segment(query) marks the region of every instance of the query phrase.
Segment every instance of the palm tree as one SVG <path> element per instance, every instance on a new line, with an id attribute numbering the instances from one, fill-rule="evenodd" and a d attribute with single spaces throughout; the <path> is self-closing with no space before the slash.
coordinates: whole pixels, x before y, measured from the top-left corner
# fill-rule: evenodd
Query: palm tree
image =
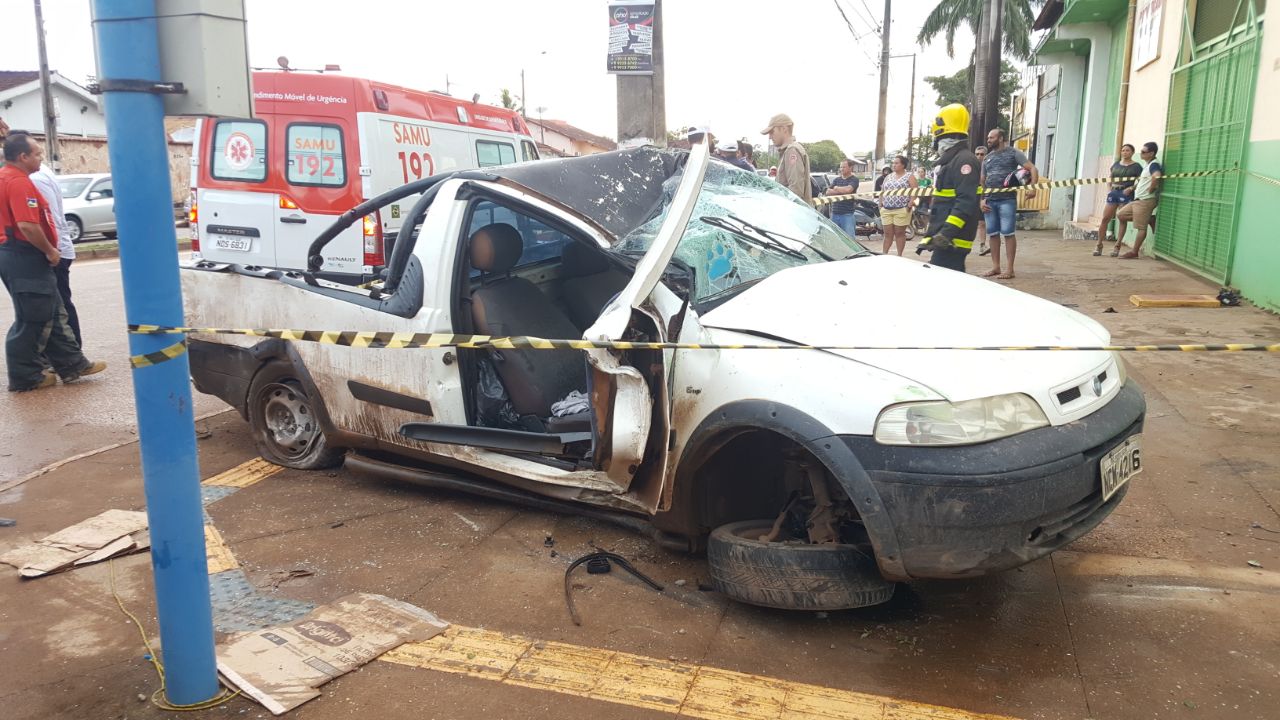
<path id="1" fill-rule="evenodd" d="M 954 58 L 954 44 L 956 32 L 962 26 L 967 27 L 976 37 L 980 19 L 985 4 L 984 0 L 940 0 L 924 21 L 916 40 L 922 46 L 928 44 L 940 35 L 945 37 L 948 55 Z M 1006 0 L 1003 33 L 1003 52 L 1020 60 L 1026 60 L 1031 56 L 1030 37 L 1035 14 L 1032 10 L 1043 4 L 1043 0 Z"/>

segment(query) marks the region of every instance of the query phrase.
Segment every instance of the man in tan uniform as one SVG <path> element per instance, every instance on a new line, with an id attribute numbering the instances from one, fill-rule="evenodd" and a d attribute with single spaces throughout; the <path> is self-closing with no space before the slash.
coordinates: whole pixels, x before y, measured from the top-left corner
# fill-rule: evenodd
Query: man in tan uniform
<path id="1" fill-rule="evenodd" d="M 795 140 L 793 133 L 794 122 L 785 114 L 777 114 L 770 119 L 769 124 L 760 134 L 769 136 L 771 142 L 780 152 L 776 181 L 789 189 L 799 197 L 807 202 L 811 202 L 812 195 L 809 160 L 805 148 Z"/>

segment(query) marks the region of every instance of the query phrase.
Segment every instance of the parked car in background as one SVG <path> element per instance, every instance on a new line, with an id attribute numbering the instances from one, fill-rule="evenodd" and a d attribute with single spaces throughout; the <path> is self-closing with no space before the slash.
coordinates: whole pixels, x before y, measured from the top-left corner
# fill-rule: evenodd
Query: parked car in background
<path id="1" fill-rule="evenodd" d="M 64 213 L 70 229 L 71 242 L 80 242 L 86 235 L 99 233 L 113 240 L 117 234 L 117 225 L 114 210 L 114 193 L 111 174 L 94 174 L 60 175 L 58 181 L 62 192 Z"/>
<path id="2" fill-rule="evenodd" d="M 822 196 L 831 186 L 831 180 L 829 174 L 820 172 L 810 172 L 812 196 L 815 198 Z M 828 203 L 817 207 L 817 211 L 825 217 L 831 217 L 831 207 Z"/>

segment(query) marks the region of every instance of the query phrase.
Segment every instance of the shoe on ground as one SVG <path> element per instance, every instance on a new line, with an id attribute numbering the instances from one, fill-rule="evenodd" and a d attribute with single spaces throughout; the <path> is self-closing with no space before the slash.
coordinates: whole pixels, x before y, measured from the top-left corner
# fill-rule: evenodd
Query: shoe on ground
<path id="1" fill-rule="evenodd" d="M 58 379 L 56 375 L 52 374 L 43 374 L 41 380 L 37 383 L 31 386 L 24 388 L 19 388 L 9 387 L 10 392 L 26 392 L 43 389 L 56 385 Z"/>
<path id="2" fill-rule="evenodd" d="M 72 382 L 85 376 L 99 373 L 105 370 L 107 366 L 105 362 L 101 361 L 93 361 L 80 370 L 62 377 L 62 382 L 67 383 Z"/>

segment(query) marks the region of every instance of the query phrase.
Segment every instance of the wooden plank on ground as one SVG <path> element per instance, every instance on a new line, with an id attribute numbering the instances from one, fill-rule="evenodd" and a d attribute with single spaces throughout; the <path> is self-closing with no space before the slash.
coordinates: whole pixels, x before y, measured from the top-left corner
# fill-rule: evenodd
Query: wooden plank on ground
<path id="1" fill-rule="evenodd" d="M 1208 295 L 1156 294 L 1148 294 L 1140 295 L 1136 294 L 1130 296 L 1130 302 L 1134 305 L 1141 308 L 1146 307 L 1168 308 L 1177 307 L 1222 307 L 1216 296 Z"/>

